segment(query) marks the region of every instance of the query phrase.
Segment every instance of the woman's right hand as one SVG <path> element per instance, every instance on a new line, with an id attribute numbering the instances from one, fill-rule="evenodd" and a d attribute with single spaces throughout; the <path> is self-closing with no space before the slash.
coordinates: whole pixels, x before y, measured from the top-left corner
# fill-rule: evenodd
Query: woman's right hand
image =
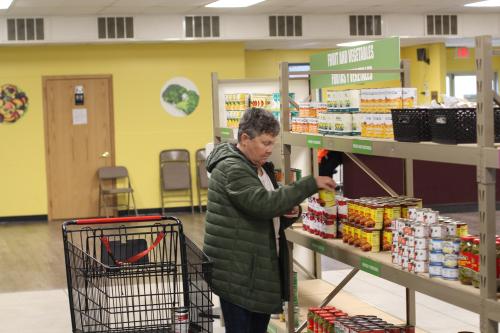
<path id="1" fill-rule="evenodd" d="M 318 189 L 323 189 L 331 191 L 335 191 L 336 184 L 334 180 L 330 177 L 326 176 L 317 176 L 315 178 Z"/>

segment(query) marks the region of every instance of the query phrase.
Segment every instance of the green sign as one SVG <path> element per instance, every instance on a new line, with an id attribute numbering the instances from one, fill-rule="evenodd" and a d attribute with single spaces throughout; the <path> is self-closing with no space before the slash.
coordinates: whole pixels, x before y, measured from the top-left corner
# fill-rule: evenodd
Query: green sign
<path id="1" fill-rule="evenodd" d="M 342 48 L 313 55 L 310 58 L 311 70 L 350 70 L 393 69 L 400 69 L 400 42 L 398 37 L 393 37 L 350 48 Z M 400 73 L 351 73 L 347 74 L 337 74 L 311 75 L 311 82 L 312 88 L 316 89 L 320 88 L 379 81 L 400 80 Z"/>
<path id="2" fill-rule="evenodd" d="M 316 252 L 323 254 L 325 251 L 325 245 L 321 242 L 317 240 L 311 240 L 311 249 Z"/>
<path id="3" fill-rule="evenodd" d="M 321 148 L 323 145 L 323 137 L 321 136 L 308 135 L 306 139 L 307 141 L 307 147 L 312 148 Z"/>
<path id="4" fill-rule="evenodd" d="M 267 333 L 277 333 L 277 329 L 274 325 L 270 324 L 269 324 L 267 328 Z"/>
<path id="5" fill-rule="evenodd" d="M 373 154 L 373 146 L 372 141 L 366 140 L 362 140 L 354 139 L 352 145 L 352 152 L 355 153 L 371 155 Z"/>
<path id="6" fill-rule="evenodd" d="M 380 276 L 381 267 L 380 263 L 379 263 L 367 258 L 361 258 L 360 261 L 360 269 L 363 271 L 367 272 L 376 276 Z"/>
<path id="7" fill-rule="evenodd" d="M 231 128 L 220 128 L 220 134 L 222 138 L 233 138 L 233 133 Z"/>

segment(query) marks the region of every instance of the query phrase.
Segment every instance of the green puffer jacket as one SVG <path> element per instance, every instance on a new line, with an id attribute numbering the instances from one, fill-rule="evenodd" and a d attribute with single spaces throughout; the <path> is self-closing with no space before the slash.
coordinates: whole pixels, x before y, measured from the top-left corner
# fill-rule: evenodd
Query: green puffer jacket
<path id="1" fill-rule="evenodd" d="M 213 262 L 212 286 L 215 293 L 226 301 L 235 304 L 253 312 L 270 313 L 280 313 L 282 301 L 286 295 L 286 273 L 289 267 L 283 267 L 288 254 L 286 246 L 280 245 L 280 259 L 276 250 L 275 234 L 272 221 L 273 217 L 281 216 L 318 190 L 314 177 L 306 177 L 291 185 L 282 187 L 274 191 L 267 191 L 259 180 L 256 167 L 233 145 L 225 143 L 217 146 L 207 159 L 207 170 L 211 173 L 208 192 L 208 204 L 205 227 L 204 251 Z M 285 244 L 284 227 L 288 227 L 292 221 L 281 217 L 280 244 Z"/>

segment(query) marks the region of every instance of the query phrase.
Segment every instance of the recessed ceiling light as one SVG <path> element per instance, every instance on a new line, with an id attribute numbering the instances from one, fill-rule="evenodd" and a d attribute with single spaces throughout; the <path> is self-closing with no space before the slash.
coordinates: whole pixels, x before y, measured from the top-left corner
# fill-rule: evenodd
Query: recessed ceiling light
<path id="1" fill-rule="evenodd" d="M 0 10 L 3 9 L 8 9 L 11 5 L 13 1 L 14 0 L 0 0 Z"/>
<path id="2" fill-rule="evenodd" d="M 352 41 L 354 42 L 349 42 L 341 43 L 337 44 L 337 46 L 342 47 L 351 47 L 358 46 L 366 44 L 371 43 L 371 41 Z"/>
<path id="3" fill-rule="evenodd" d="M 486 1 L 482 1 L 466 4 L 464 5 L 467 7 L 500 7 L 500 0 L 484 0 Z"/>
<path id="4" fill-rule="evenodd" d="M 216 1 L 206 5 L 205 7 L 216 8 L 235 8 L 248 7 L 264 1 L 266 0 L 219 0 L 217 1 Z"/>

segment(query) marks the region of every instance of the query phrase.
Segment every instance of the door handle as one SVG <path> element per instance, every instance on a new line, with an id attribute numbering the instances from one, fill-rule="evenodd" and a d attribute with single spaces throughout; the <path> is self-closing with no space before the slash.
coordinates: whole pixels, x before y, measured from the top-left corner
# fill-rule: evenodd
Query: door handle
<path id="1" fill-rule="evenodd" d="M 111 156 L 110 152 L 106 151 L 107 152 L 102 153 L 100 157 L 103 158 L 107 158 Z"/>

